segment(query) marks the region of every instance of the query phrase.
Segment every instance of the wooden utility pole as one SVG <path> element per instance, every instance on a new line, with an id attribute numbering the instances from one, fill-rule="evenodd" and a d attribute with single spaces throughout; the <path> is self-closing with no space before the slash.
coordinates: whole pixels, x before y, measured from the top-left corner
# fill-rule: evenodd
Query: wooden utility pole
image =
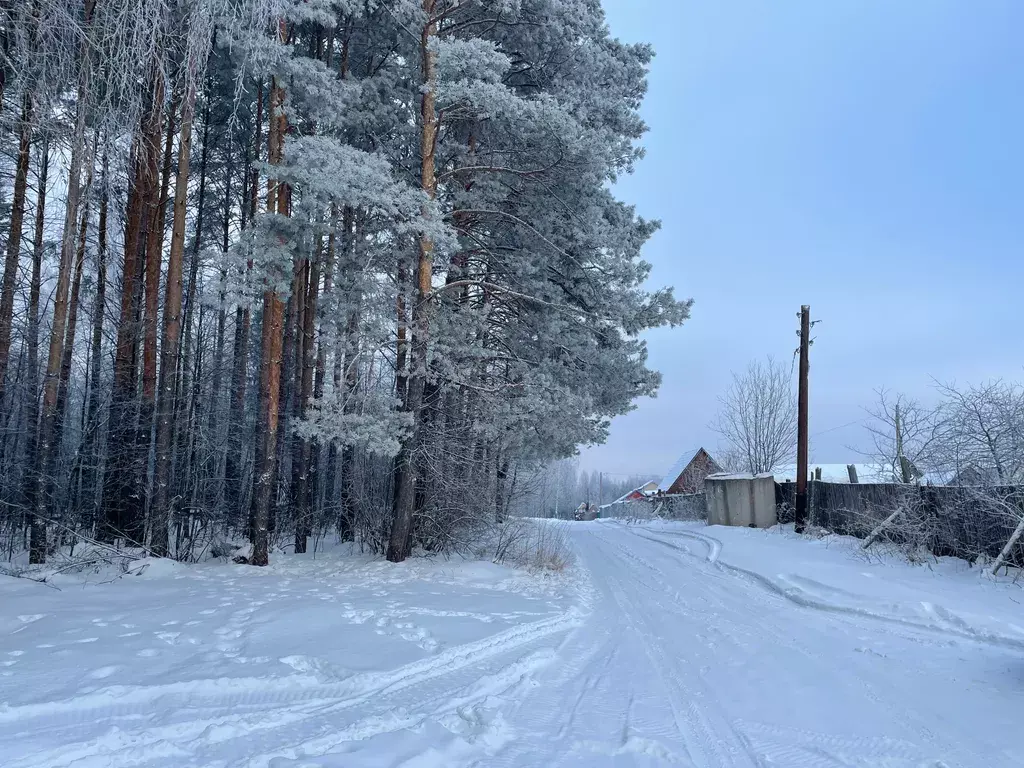
<path id="1" fill-rule="evenodd" d="M 897 463 L 903 483 L 908 484 L 912 482 L 913 478 L 909 462 L 904 455 L 904 453 L 901 416 L 899 403 L 897 402 L 894 415 L 896 447 Z"/>
<path id="2" fill-rule="evenodd" d="M 800 331 L 798 411 L 798 432 L 795 523 L 796 532 L 803 533 L 808 515 L 807 483 L 808 477 L 808 413 L 809 399 L 808 395 L 810 328 L 810 310 L 808 305 L 802 305 L 800 313 L 801 324 Z"/>

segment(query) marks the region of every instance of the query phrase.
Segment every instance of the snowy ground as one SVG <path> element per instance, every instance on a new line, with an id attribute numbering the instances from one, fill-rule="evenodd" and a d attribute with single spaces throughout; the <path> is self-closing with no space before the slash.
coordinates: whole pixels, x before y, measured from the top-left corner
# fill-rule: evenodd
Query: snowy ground
<path id="1" fill-rule="evenodd" d="M 149 766 L 271 766 L 278 768 L 361 766 L 850 766 L 1024 766 L 1024 742 L 1018 734 L 1024 696 L 1024 589 L 985 580 L 962 565 L 942 563 L 930 568 L 857 559 L 848 540 L 812 541 L 784 533 L 675 524 L 632 526 L 597 521 L 571 526 L 580 569 L 570 577 L 533 576 L 486 564 L 418 560 L 397 566 L 353 556 L 287 557 L 264 569 L 223 564 L 163 565 L 101 585 L 65 576 L 58 591 L 24 580 L 0 579 L 0 765 L 9 768 Z"/>

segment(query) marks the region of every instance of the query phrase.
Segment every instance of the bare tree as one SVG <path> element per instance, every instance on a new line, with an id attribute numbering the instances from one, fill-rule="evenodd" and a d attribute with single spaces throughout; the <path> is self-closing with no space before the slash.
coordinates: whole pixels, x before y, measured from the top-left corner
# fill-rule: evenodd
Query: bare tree
<path id="1" fill-rule="evenodd" d="M 939 463 L 959 482 L 969 477 L 974 484 L 1014 484 L 1024 479 L 1024 386 L 1015 382 L 993 380 L 977 385 L 935 384 L 944 400 L 939 407 L 937 418 Z"/>
<path id="2" fill-rule="evenodd" d="M 730 453 L 736 456 L 745 470 L 755 474 L 769 471 L 792 458 L 796 448 L 797 424 L 797 410 L 791 382 L 791 370 L 770 356 L 763 362 L 753 361 L 742 374 L 733 373 L 733 382 L 726 394 L 719 398 L 720 408 L 717 418 L 710 427 L 722 436 Z"/>
<path id="3" fill-rule="evenodd" d="M 891 392 L 883 388 L 876 390 L 877 401 L 866 410 L 871 420 L 865 425 L 871 437 L 871 448 L 860 452 L 882 468 L 888 481 L 908 483 L 920 479 L 925 469 L 934 467 L 934 457 L 939 445 L 941 435 L 936 411 L 923 406 L 916 400 L 898 392 Z"/>

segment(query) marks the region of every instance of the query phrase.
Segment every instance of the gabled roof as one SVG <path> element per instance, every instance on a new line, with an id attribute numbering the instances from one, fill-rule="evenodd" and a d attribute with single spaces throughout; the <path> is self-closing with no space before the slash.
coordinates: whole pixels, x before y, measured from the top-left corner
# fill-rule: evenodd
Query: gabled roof
<path id="1" fill-rule="evenodd" d="M 659 485 L 658 490 L 663 493 L 667 493 L 672 485 L 703 448 L 699 447 L 690 451 L 684 452 L 670 469 Z"/>
<path id="2" fill-rule="evenodd" d="M 629 491 L 624 494 L 617 499 L 603 506 L 610 506 L 611 504 L 615 504 L 625 502 L 630 495 L 637 492 L 644 493 L 648 486 L 652 485 L 656 485 L 657 481 L 655 480 L 651 480 Z"/>

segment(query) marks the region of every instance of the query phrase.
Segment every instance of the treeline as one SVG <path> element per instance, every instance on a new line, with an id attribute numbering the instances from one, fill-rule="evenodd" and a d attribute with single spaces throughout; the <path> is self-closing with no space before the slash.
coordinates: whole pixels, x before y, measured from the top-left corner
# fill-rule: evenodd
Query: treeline
<path id="1" fill-rule="evenodd" d="M 642 486 L 651 481 L 660 482 L 661 478 L 655 474 L 639 475 L 580 470 L 578 459 L 562 459 L 538 468 L 526 468 L 513 474 L 511 485 L 510 512 L 522 516 L 547 518 L 572 519 L 575 508 L 584 503 L 598 506 L 612 503 L 629 492 Z"/>
<path id="2" fill-rule="evenodd" d="M 0 3 L 0 243 L 4 256 L 0 318 L 0 487 L 4 541 L 10 557 L 24 550 L 39 564 L 63 545 L 86 537 L 191 559 L 218 537 L 248 537 L 252 563 L 264 564 L 273 545 L 305 552 L 311 538 L 333 530 L 399 562 L 416 546 L 444 552 L 508 513 L 514 477 L 603 438 L 609 418 L 657 388 L 639 333 L 684 320 L 690 307 L 667 290 L 648 291 L 640 249 L 657 226 L 614 198 L 610 186 L 640 157 L 640 107 L 651 50 L 611 39 L 596 0 L 5 0 Z"/>

